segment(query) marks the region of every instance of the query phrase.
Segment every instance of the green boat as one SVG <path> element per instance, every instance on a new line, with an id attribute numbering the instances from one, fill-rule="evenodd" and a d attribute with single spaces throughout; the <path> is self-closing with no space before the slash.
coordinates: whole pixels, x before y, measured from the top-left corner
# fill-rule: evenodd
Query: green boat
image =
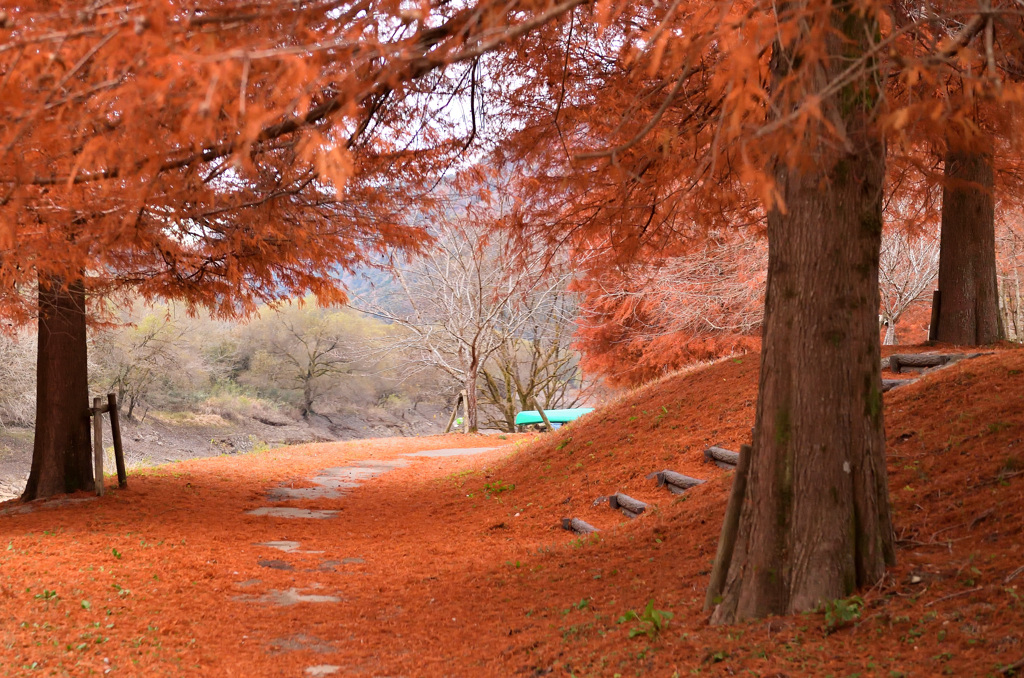
<path id="1" fill-rule="evenodd" d="M 576 408 L 572 409 L 545 409 L 544 412 L 548 419 L 553 424 L 562 424 L 570 422 L 588 413 L 592 412 L 595 408 Z M 543 419 L 537 410 L 519 412 L 516 416 L 515 421 L 515 425 L 543 424 Z"/>

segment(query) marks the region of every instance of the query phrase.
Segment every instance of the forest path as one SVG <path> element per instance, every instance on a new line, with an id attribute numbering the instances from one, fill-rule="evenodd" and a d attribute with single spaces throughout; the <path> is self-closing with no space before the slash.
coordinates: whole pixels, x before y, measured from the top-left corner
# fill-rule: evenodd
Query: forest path
<path id="1" fill-rule="evenodd" d="M 247 593 L 235 596 L 235 600 L 253 604 L 286 607 L 301 604 L 319 604 L 334 607 L 353 600 L 323 592 L 330 587 L 322 582 L 325 573 L 342 572 L 346 575 L 367 575 L 365 557 L 357 555 L 341 556 L 342 552 L 351 553 L 351 546 L 339 548 L 335 543 L 308 545 L 285 539 L 255 544 L 284 553 L 272 559 L 262 558 L 256 562 L 263 568 L 293 573 L 293 586 L 285 590 L 271 589 L 261 593 Z M 320 520 L 336 518 L 339 510 L 302 508 L 280 505 L 284 503 L 338 499 L 351 494 L 364 483 L 393 470 L 410 466 L 413 459 L 457 458 L 495 451 L 495 447 L 429 449 L 403 453 L 402 458 L 355 461 L 345 466 L 325 468 L 307 480 L 313 487 L 294 487 L 295 483 L 271 488 L 265 496 L 272 505 L 249 510 L 247 514 L 287 520 Z M 335 643 L 294 628 L 292 633 L 272 640 L 269 647 L 271 655 L 289 652 L 324 655 L 316 663 L 306 667 L 304 673 L 309 676 L 323 676 L 347 674 L 354 668 L 342 662 L 332 664 L 332 655 L 340 655 Z M 293 561 L 301 560 L 301 554 L 316 554 L 318 562 L 315 568 L 297 568 Z M 263 581 L 256 579 L 236 583 L 239 588 L 258 590 Z M 290 526 L 274 525 L 273 531 L 292 533 Z M 410 518 L 392 514 L 387 517 L 406 524 Z M 350 612 L 327 608 L 331 614 Z M 316 619 L 315 612 L 309 616 Z"/>
<path id="2" fill-rule="evenodd" d="M 435 626 L 409 644 L 398 629 L 441 596 L 433 588 L 465 553 L 451 538 L 451 513 L 422 501 L 448 479 L 475 472 L 466 465 L 500 459 L 514 450 L 506 438 L 458 435 L 314 444 L 234 457 L 193 461 L 143 470 L 129 478 L 129 487 L 104 496 L 9 506 L 0 518 L 0 618 L 12 621 L 0 635 L 0 668 L 45 668 L 58 674 L 270 676 L 419 675 L 415 668 L 423 659 L 446 663 L 446 653 L 437 638 L 450 630 Z"/>

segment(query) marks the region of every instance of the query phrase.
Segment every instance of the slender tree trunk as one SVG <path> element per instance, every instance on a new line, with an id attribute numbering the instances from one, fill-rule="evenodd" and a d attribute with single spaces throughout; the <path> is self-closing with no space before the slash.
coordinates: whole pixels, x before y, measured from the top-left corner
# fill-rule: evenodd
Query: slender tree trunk
<path id="1" fill-rule="evenodd" d="M 871 82 L 854 82 L 821 106 L 850 140 L 846 146 L 826 140 L 808 148 L 808 165 L 792 170 L 780 163 L 775 177 L 786 207 L 768 213 L 769 263 L 756 425 L 739 522 L 723 590 L 711 619 L 716 623 L 808 610 L 825 601 L 849 596 L 857 587 L 877 582 L 894 558 L 885 465 L 880 369 L 878 261 L 881 242 L 884 147 L 871 122 L 871 108 L 878 95 Z M 852 40 L 830 39 L 830 53 L 837 56 L 820 73 L 830 78 L 843 67 L 857 43 L 874 33 L 873 21 L 847 5 L 835 5 L 834 20 Z M 777 47 L 774 64 L 776 88 L 786 79 L 783 70 L 792 57 Z M 814 369 L 806 369 L 810 354 L 822 358 Z"/>
<path id="2" fill-rule="evenodd" d="M 474 362 L 467 371 L 465 383 L 466 399 L 465 405 L 468 431 L 475 434 L 478 430 L 478 400 L 477 393 L 478 367 Z"/>
<path id="3" fill-rule="evenodd" d="M 60 278 L 39 280 L 39 292 L 36 418 L 32 465 L 23 500 L 29 500 L 94 488 L 90 431 L 87 364 L 87 342 L 84 285 L 80 280 L 65 286 Z"/>
<path id="4" fill-rule="evenodd" d="M 313 394 L 312 379 L 312 375 L 306 375 L 303 381 L 303 402 L 301 415 L 305 419 L 307 419 L 314 413 L 313 408 L 313 402 L 314 398 Z"/>
<path id="5" fill-rule="evenodd" d="M 969 346 L 989 344 L 1001 339 L 996 274 L 993 183 L 994 175 L 992 153 L 958 150 L 952 142 L 945 159 L 945 177 L 941 221 L 939 277 L 940 304 L 937 339 L 943 342 Z"/>

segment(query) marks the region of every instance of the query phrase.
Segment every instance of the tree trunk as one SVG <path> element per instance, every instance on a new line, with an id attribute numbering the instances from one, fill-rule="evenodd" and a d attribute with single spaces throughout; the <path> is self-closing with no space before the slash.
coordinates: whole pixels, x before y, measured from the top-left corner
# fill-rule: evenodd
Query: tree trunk
<path id="1" fill-rule="evenodd" d="M 846 145 L 824 138 L 806 149 L 804 166 L 791 169 L 779 161 L 775 177 L 786 208 L 768 212 L 769 263 L 756 425 L 738 526 L 730 560 L 722 563 L 725 585 L 711 622 L 720 623 L 814 609 L 820 602 L 846 597 L 858 587 L 876 583 L 894 557 L 885 465 L 880 368 L 878 263 L 881 242 L 884 147 L 872 123 L 872 108 L 879 95 L 870 79 L 851 83 L 822 104 L 822 112 L 848 137 Z M 827 45 L 832 58 L 817 73 L 820 78 L 835 77 L 874 31 L 874 21 L 847 4 L 833 6 L 833 22 L 850 40 L 832 34 Z M 785 67 L 797 62 L 777 45 L 773 64 L 779 109 L 788 110 Z M 807 370 L 808 355 L 817 356 L 815 369 Z M 825 82 L 810 84 L 820 92 Z"/>
<path id="2" fill-rule="evenodd" d="M 472 364 L 466 374 L 465 386 L 466 400 L 465 399 L 466 419 L 466 427 L 469 433 L 476 433 L 478 430 L 478 400 L 477 393 L 478 367 Z"/>
<path id="3" fill-rule="evenodd" d="M 885 345 L 895 345 L 896 343 L 895 321 L 889 318 L 886 322 L 886 331 L 883 343 Z"/>
<path id="4" fill-rule="evenodd" d="M 303 382 L 303 402 L 301 414 L 303 418 L 308 420 L 310 416 L 314 413 L 313 408 L 313 402 L 314 398 L 313 394 L 312 379 L 312 375 L 305 375 Z"/>
<path id="5" fill-rule="evenodd" d="M 39 280 L 36 425 L 31 469 L 23 500 L 29 500 L 82 490 L 94 490 L 88 392 L 86 319 L 84 284 L 79 280 L 66 285 L 59 279 Z"/>
<path id="6" fill-rule="evenodd" d="M 993 186 L 993 161 L 991 153 L 959 150 L 953 145 L 945 157 L 945 181 L 942 205 L 938 288 L 940 292 L 940 302 L 937 339 L 942 342 L 971 346 L 989 344 L 1000 340 L 1000 331 L 996 274 Z"/>

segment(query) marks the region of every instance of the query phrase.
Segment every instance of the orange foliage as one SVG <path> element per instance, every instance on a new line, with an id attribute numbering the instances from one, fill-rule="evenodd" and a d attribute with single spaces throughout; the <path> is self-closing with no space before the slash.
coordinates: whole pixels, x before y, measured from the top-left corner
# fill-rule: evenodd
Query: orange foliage
<path id="1" fill-rule="evenodd" d="M 462 148 L 456 127 L 437 116 L 439 103 L 468 66 L 451 75 L 444 67 L 474 60 L 580 1 L 503 4 L 486 0 L 469 7 L 427 2 L 413 8 L 397 0 L 345 3 L 145 2 L 126 4 L 25 1 L 5 4 L 0 18 L 0 274 L 8 313 L 14 312 L 37 277 L 72 280 L 87 276 L 93 293 L 110 293 L 127 284 L 144 296 L 178 297 L 225 315 L 252 311 L 258 304 L 312 291 L 326 301 L 343 300 L 337 275 L 394 248 L 414 251 L 428 240 L 420 228 L 407 226 L 402 214 Z"/>
<path id="2" fill-rule="evenodd" d="M 584 300 L 576 344 L 584 353 L 583 365 L 586 370 L 603 374 L 613 385 L 636 385 L 691 363 L 711 360 L 728 354 L 759 349 L 767 258 L 765 243 L 759 238 L 735 239 L 713 242 L 690 254 L 651 264 L 617 268 L 614 273 L 590 277 L 583 282 Z"/>

